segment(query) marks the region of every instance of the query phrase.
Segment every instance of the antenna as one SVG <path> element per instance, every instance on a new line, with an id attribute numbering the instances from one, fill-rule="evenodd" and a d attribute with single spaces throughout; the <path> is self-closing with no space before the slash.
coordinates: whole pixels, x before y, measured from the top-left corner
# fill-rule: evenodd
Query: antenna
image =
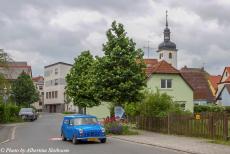
<path id="1" fill-rule="evenodd" d="M 147 42 L 147 46 L 142 47 L 145 49 L 147 49 L 148 55 L 148 57 L 149 59 L 150 49 L 152 50 L 156 49 L 151 47 L 150 48 L 149 41 L 150 43 L 149 39 Z"/>

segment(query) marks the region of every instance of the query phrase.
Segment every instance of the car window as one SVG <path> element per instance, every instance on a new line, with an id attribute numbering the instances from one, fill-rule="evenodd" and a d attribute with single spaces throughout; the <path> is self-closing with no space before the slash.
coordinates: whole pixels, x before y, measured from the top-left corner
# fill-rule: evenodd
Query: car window
<path id="1" fill-rule="evenodd" d="M 69 124 L 69 120 L 68 119 L 64 119 L 64 124 Z"/>
<path id="2" fill-rule="evenodd" d="M 91 124 L 97 124 L 98 122 L 96 118 L 77 118 L 73 119 L 74 121 L 74 125 L 78 125 Z"/>
<path id="3" fill-rule="evenodd" d="M 22 107 L 21 112 L 32 112 L 32 108 L 23 108 Z"/>

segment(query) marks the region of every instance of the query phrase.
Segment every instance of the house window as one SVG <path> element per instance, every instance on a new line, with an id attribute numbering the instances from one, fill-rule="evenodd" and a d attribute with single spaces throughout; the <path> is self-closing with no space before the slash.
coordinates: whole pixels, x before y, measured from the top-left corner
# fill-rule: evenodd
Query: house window
<path id="1" fill-rule="evenodd" d="M 170 79 L 161 79 L 161 87 L 162 89 L 167 88 L 172 88 L 172 80 Z"/>
<path id="2" fill-rule="evenodd" d="M 43 90 L 43 86 L 39 86 L 39 90 Z"/>
<path id="3" fill-rule="evenodd" d="M 228 74 L 226 71 L 226 76 L 227 78 Z"/>
<path id="4" fill-rule="evenodd" d="M 58 98 L 58 91 L 55 91 L 55 98 Z"/>
<path id="5" fill-rule="evenodd" d="M 172 59 L 172 53 L 169 53 L 169 59 Z"/>
<path id="6" fill-rule="evenodd" d="M 46 99 L 50 98 L 48 96 L 48 92 L 46 92 Z"/>
<path id="7" fill-rule="evenodd" d="M 49 92 L 49 99 L 51 99 L 51 92 Z"/>
<path id="8" fill-rule="evenodd" d="M 52 91 L 52 98 L 54 98 L 54 91 Z"/>
<path id="9" fill-rule="evenodd" d="M 55 79 L 54 84 L 54 85 L 58 85 L 58 79 Z"/>
<path id="10" fill-rule="evenodd" d="M 55 75 L 59 74 L 58 73 L 58 68 L 56 68 L 55 71 Z"/>
<path id="11" fill-rule="evenodd" d="M 40 100 L 39 102 L 39 106 L 42 106 L 42 102 Z"/>

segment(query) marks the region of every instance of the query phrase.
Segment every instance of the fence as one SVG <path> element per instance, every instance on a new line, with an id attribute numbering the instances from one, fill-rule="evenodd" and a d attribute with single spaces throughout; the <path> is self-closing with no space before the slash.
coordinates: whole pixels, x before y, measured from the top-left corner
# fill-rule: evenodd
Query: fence
<path id="1" fill-rule="evenodd" d="M 161 118 L 157 117 L 148 117 L 140 116 L 133 118 L 129 118 L 130 122 L 136 123 L 137 128 L 150 131 L 163 133 L 180 135 L 191 136 L 202 137 L 216 139 L 222 139 L 227 140 L 229 135 L 230 135 L 230 119 L 228 114 L 224 113 L 199 113 L 201 114 L 188 115 L 170 114 L 166 117 Z"/>

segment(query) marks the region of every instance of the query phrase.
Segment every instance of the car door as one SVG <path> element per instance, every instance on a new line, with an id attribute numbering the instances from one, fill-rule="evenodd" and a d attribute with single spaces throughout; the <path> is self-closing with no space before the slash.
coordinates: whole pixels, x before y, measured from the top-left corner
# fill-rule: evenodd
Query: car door
<path id="1" fill-rule="evenodd" d="M 69 124 L 69 119 L 64 119 L 63 122 L 62 126 L 62 130 L 66 138 L 67 137 L 68 139 L 68 133 L 67 129 L 69 128 L 67 128 Z"/>
<path id="2" fill-rule="evenodd" d="M 71 139 L 72 139 L 73 135 L 73 130 L 74 126 L 73 123 L 73 119 L 65 119 L 64 122 L 63 127 L 63 131 L 65 135 L 66 138 Z"/>

